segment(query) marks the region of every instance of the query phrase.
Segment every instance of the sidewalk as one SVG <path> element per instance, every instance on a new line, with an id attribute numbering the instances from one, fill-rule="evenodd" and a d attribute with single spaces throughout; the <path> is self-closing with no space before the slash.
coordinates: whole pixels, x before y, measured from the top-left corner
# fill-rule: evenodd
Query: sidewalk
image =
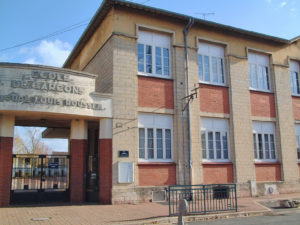
<path id="1" fill-rule="evenodd" d="M 43 206 L 13 206 L 4 208 L 0 208 L 0 225 L 26 225 L 31 224 L 40 225 L 68 225 L 72 224 L 81 225 L 117 224 L 169 224 L 176 223 L 177 219 L 176 217 L 168 217 L 168 204 L 152 203 L 142 203 L 144 204 L 128 205 L 59 205 L 53 206 L 49 205 Z M 184 217 L 186 221 L 193 221 L 241 216 L 262 215 L 267 213 L 271 213 L 272 210 L 262 205 L 265 202 L 274 201 L 278 199 L 293 199 L 300 198 L 300 193 L 295 193 L 293 194 L 277 195 L 254 198 L 238 198 L 238 212 L 233 212 L 218 214 L 188 216 Z"/>

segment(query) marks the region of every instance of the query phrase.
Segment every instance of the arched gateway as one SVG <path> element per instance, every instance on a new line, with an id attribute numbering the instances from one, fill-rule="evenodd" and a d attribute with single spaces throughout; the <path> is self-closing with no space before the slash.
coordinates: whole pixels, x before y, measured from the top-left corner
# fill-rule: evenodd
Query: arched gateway
<path id="1" fill-rule="evenodd" d="M 92 74 L 59 68 L 35 65 L 0 63 L 0 206 L 5 206 L 10 204 L 10 198 L 12 169 L 14 126 L 42 126 L 48 129 L 42 134 L 46 137 L 57 137 L 64 135 L 69 138 L 70 172 L 69 185 L 71 202 L 83 202 L 87 198 L 86 194 L 90 184 L 90 179 L 95 179 L 95 176 L 102 180 L 96 188 L 99 201 L 107 204 L 111 199 L 111 164 L 112 159 L 111 152 L 112 125 L 111 121 L 112 115 L 112 100 L 110 95 L 95 92 L 95 80 L 97 76 Z M 89 172 L 95 172 L 91 175 Z"/>

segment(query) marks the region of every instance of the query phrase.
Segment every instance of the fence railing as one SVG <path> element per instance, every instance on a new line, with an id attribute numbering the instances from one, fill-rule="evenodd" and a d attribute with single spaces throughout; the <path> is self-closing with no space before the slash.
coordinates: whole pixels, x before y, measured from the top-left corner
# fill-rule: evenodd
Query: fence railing
<path id="1" fill-rule="evenodd" d="M 186 199 L 188 202 L 188 214 L 203 214 L 216 212 L 229 211 L 237 211 L 237 199 L 236 184 L 215 184 L 211 185 L 175 185 L 169 186 L 169 215 L 171 216 L 178 215 L 179 211 L 179 205 L 180 199 Z"/>

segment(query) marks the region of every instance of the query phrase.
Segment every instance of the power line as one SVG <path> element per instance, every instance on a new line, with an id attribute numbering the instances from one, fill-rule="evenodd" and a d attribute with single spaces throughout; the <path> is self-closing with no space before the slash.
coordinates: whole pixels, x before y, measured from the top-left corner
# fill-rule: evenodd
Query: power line
<path id="1" fill-rule="evenodd" d="M 32 43 L 45 39 L 55 36 L 56 36 L 63 33 L 68 32 L 75 29 L 86 25 L 89 24 L 84 22 L 91 20 L 89 19 L 91 18 L 87 19 L 72 25 L 64 28 L 60 30 L 54 32 L 38 38 L 30 41 L 25 42 L 9 47 L 1 49 L 0 48 L 0 52 L 15 48 L 30 44 L 31 43 Z"/>

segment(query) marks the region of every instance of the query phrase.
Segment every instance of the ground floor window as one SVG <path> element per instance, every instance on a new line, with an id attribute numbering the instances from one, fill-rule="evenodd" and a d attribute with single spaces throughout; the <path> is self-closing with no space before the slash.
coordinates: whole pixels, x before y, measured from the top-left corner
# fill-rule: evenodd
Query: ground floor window
<path id="1" fill-rule="evenodd" d="M 274 123 L 270 122 L 253 122 L 253 134 L 254 152 L 254 156 L 256 160 L 271 161 L 275 161 L 276 159 L 275 128 L 275 127 Z"/>
<path id="2" fill-rule="evenodd" d="M 202 152 L 202 156 L 203 160 L 216 161 L 229 161 L 230 157 L 229 156 L 229 137 L 228 124 L 228 120 L 224 119 L 202 118 L 201 119 L 201 130 Z"/>
<path id="3" fill-rule="evenodd" d="M 172 116 L 165 115 L 145 114 L 139 114 L 139 127 L 138 131 L 139 145 L 139 161 L 173 161 L 172 144 L 172 136 L 173 127 Z"/>
<path id="4" fill-rule="evenodd" d="M 299 162 L 300 160 L 300 124 L 296 124 L 295 126 L 296 136 L 297 150 L 297 156 Z"/>

